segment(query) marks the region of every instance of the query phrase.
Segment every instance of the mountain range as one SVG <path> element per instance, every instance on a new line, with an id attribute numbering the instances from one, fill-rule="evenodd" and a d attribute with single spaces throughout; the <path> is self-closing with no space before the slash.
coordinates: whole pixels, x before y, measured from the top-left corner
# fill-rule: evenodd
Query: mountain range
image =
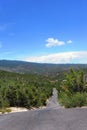
<path id="1" fill-rule="evenodd" d="M 11 71 L 9 72 L 24 73 L 39 74 L 43 74 L 48 75 L 53 73 L 56 74 L 62 71 L 67 71 L 71 68 L 78 69 L 85 69 L 87 68 L 87 64 L 54 64 L 40 63 L 34 63 L 21 61 L 17 61 L 13 60 L 15 61 L 9 60 L 0 60 L 0 70 Z"/>

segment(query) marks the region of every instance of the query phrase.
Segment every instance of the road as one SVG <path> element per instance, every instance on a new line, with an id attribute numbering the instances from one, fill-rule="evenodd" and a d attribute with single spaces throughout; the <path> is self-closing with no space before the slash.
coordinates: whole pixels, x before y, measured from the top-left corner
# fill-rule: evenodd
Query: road
<path id="1" fill-rule="evenodd" d="M 51 98 L 50 98 L 48 103 L 47 104 L 47 108 L 53 108 L 54 107 L 61 108 L 60 104 L 58 102 L 58 93 L 56 89 L 57 88 L 53 88 L 53 94 Z"/>
<path id="2" fill-rule="evenodd" d="M 55 100 L 51 98 L 50 101 L 52 101 L 52 103 L 48 104 L 47 108 L 39 110 L 31 110 L 27 112 L 12 113 L 10 114 L 0 116 L 0 130 L 87 130 L 87 108 L 78 108 L 68 109 L 64 109 L 59 106 L 59 104 L 54 105 L 55 104 Z M 54 93 L 56 92 L 54 89 Z M 51 107 L 52 104 L 53 106 Z M 53 97 L 55 97 L 54 95 Z"/>

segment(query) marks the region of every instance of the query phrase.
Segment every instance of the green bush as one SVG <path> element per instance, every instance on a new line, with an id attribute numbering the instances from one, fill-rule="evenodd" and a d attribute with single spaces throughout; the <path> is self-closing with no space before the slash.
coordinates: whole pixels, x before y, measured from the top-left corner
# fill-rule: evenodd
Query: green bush
<path id="1" fill-rule="evenodd" d="M 1 109 L 0 107 L 0 111 L 2 114 L 6 113 L 10 113 L 12 111 L 10 110 L 12 109 L 8 108 L 3 109 L 5 108 Z"/>
<path id="2" fill-rule="evenodd" d="M 78 93 L 80 92 L 73 94 L 69 95 L 71 94 L 62 93 L 60 96 L 60 103 L 65 106 L 65 108 L 79 107 L 86 106 L 87 104 L 87 93 Z"/>
<path id="3" fill-rule="evenodd" d="M 1 109 L 0 107 L 0 111 L 3 115 L 6 111 L 5 109 Z"/>
<path id="4" fill-rule="evenodd" d="M 0 112 L 2 112 L 2 109 L 0 107 Z"/>
<path id="5" fill-rule="evenodd" d="M 9 109 L 8 107 L 6 110 L 7 113 L 10 113 L 11 111 L 10 107 Z"/>
<path id="6" fill-rule="evenodd" d="M 87 93 L 77 93 L 75 94 L 74 94 L 72 98 L 73 106 L 74 107 L 78 106 L 81 107 L 87 105 Z"/>
<path id="7" fill-rule="evenodd" d="M 2 111 L 2 114 L 6 113 L 5 112 L 4 108 Z"/>

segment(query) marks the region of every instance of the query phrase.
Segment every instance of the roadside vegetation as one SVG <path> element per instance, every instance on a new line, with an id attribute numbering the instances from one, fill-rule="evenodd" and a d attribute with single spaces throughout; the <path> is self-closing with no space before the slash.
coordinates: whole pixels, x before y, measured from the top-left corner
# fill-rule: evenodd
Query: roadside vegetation
<path id="1" fill-rule="evenodd" d="M 76 107 L 87 106 L 87 82 L 85 81 L 84 80 L 84 75 L 87 71 L 87 69 L 83 70 L 83 71 L 80 69 L 77 70 L 71 69 L 66 72 L 67 71 L 61 71 L 61 73 L 56 73 L 58 74 L 52 73 L 51 75 L 29 74 L 28 73 L 22 74 L 12 72 L 2 71 L 0 69 L 0 112 L 4 113 L 6 112 L 10 112 L 11 110 L 7 108 L 14 107 L 23 107 L 28 109 L 37 108 L 41 107 L 46 106 L 47 101 L 52 95 L 53 88 L 56 88 L 58 91 L 58 99 L 61 105 L 65 106 L 67 108 Z"/>
<path id="2" fill-rule="evenodd" d="M 52 95 L 52 88 L 54 87 L 53 84 L 54 83 L 51 83 L 47 77 L 35 74 L 20 74 L 11 72 L 1 71 L 0 72 L 0 107 L 2 111 L 9 107 L 24 107 L 30 109 L 34 107 L 37 108 L 43 106 L 47 105 L 46 104 L 47 99 Z"/>
<path id="3" fill-rule="evenodd" d="M 59 99 L 60 103 L 67 108 L 76 107 L 78 107 L 87 106 L 87 83 L 84 78 L 84 72 L 81 70 L 76 71 L 76 70 L 71 69 L 69 72 L 65 73 L 65 77 L 62 81 L 60 85 L 61 90 L 60 88 Z"/>

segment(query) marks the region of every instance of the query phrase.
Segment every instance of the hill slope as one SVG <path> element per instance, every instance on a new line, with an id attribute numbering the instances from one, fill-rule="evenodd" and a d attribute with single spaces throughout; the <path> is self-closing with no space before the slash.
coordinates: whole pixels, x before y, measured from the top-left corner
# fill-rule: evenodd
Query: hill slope
<path id="1" fill-rule="evenodd" d="M 42 63 L 44 64 L 38 63 L 33 63 L 29 62 L 17 61 L 4 60 L 0 60 L 0 70 L 4 70 L 13 72 L 22 73 L 32 73 L 43 74 L 47 75 L 49 74 L 56 73 L 56 74 L 62 71 L 65 71 L 71 69 L 69 68 L 79 69 L 79 68 L 83 69 L 87 68 L 87 64 L 48 64 Z"/>

